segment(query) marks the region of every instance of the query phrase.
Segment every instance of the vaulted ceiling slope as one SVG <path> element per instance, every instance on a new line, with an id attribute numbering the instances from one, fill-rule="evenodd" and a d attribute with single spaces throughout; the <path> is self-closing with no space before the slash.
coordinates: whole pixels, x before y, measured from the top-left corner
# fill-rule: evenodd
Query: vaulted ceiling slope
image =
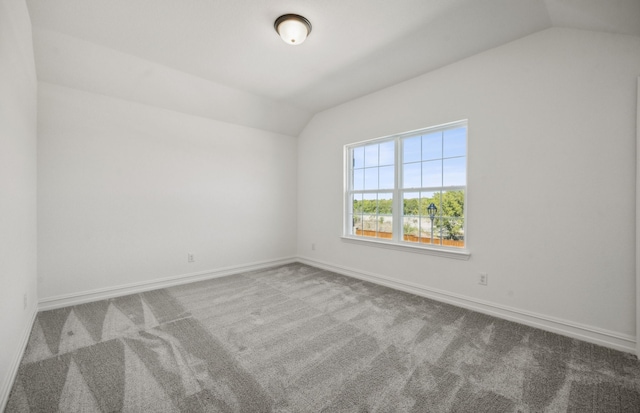
<path id="1" fill-rule="evenodd" d="M 169 108 L 188 112 L 197 106 L 213 105 L 197 114 L 296 136 L 313 114 L 503 44 L 551 27 L 565 27 L 640 36 L 640 0 L 322 0 L 181 0 L 27 0 L 34 31 L 34 41 L 39 80 L 96 92 L 110 90 L 125 78 L 134 83 L 144 78 L 143 74 L 163 72 L 162 76 L 137 89 L 137 96 L 118 96 L 142 101 L 155 99 L 161 84 L 171 88 L 161 100 L 168 101 L 180 95 L 180 90 L 206 90 L 228 101 L 220 108 L 202 96 Z M 313 26 L 312 34 L 303 45 L 292 47 L 281 41 L 273 29 L 273 21 L 285 12 L 307 16 Z M 103 77 L 92 77 L 85 69 L 101 70 Z M 175 82 L 176 72 L 184 75 L 181 82 Z M 124 55 L 136 62 L 125 64 Z"/>

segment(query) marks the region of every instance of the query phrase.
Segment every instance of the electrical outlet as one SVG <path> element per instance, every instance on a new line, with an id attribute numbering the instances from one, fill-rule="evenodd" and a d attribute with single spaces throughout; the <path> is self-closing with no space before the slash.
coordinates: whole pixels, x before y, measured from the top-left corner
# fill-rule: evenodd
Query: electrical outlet
<path id="1" fill-rule="evenodd" d="M 195 262 L 195 257 L 193 253 L 188 253 L 187 255 L 187 259 L 189 263 L 191 263 Z"/>
<path id="2" fill-rule="evenodd" d="M 315 243 L 312 243 L 311 246 L 311 250 L 314 251 L 315 251 L 316 247 Z"/>
<path id="3" fill-rule="evenodd" d="M 478 279 L 478 284 L 485 286 L 489 285 L 488 284 L 488 274 L 486 273 L 480 273 Z"/>
<path id="4" fill-rule="evenodd" d="M 23 309 L 26 309 L 28 304 L 28 300 L 27 295 L 28 294 L 24 293 L 23 298 Z"/>

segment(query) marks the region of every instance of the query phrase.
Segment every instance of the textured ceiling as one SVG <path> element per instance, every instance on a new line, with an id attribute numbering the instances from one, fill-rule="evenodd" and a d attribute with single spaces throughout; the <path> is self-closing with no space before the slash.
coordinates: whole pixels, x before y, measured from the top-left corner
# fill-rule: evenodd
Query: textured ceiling
<path id="1" fill-rule="evenodd" d="M 611 32 L 640 36 L 640 0 L 281 0 L 27 0 L 33 26 L 51 32 L 57 32 L 157 63 L 225 86 L 314 113 L 427 72 L 472 55 L 550 27 L 567 27 Z M 292 47 L 281 41 L 273 29 L 273 22 L 280 14 L 297 13 L 309 18 L 313 26 L 312 34 L 303 45 Z"/>

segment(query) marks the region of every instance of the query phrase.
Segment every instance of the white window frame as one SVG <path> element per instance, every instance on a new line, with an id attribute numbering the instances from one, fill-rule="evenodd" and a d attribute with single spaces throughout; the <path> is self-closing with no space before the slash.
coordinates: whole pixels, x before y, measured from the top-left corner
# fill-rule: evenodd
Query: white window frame
<path id="1" fill-rule="evenodd" d="M 465 180 L 465 186 L 445 187 L 427 187 L 406 189 L 402 188 L 403 154 L 403 140 L 407 138 L 464 126 L 466 130 L 465 153 L 465 170 L 468 178 L 468 120 L 462 120 L 426 128 L 349 144 L 344 146 L 344 180 L 343 203 L 343 234 L 341 238 L 344 242 L 410 252 L 467 260 L 470 256 L 467 227 L 468 205 L 467 201 L 468 191 L 468 179 Z M 410 242 L 403 239 L 403 193 L 408 192 L 445 191 L 446 190 L 464 189 L 464 247 L 460 248 L 439 245 Z M 381 143 L 394 140 L 395 160 L 394 189 L 354 190 L 351 187 L 353 180 L 353 157 L 352 150 L 356 148 L 374 143 Z M 352 198 L 354 193 L 393 193 L 393 237 L 389 239 L 359 236 L 352 234 L 353 223 L 350 217 L 352 210 Z"/>

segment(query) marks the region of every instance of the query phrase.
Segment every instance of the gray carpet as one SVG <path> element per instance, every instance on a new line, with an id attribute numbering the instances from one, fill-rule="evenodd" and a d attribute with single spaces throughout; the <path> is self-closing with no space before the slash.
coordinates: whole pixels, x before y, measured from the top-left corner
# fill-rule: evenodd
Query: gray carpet
<path id="1" fill-rule="evenodd" d="M 290 265 L 38 313 L 7 407 L 7 412 L 454 412 L 640 412 L 640 362 L 633 356 L 299 264 Z"/>

